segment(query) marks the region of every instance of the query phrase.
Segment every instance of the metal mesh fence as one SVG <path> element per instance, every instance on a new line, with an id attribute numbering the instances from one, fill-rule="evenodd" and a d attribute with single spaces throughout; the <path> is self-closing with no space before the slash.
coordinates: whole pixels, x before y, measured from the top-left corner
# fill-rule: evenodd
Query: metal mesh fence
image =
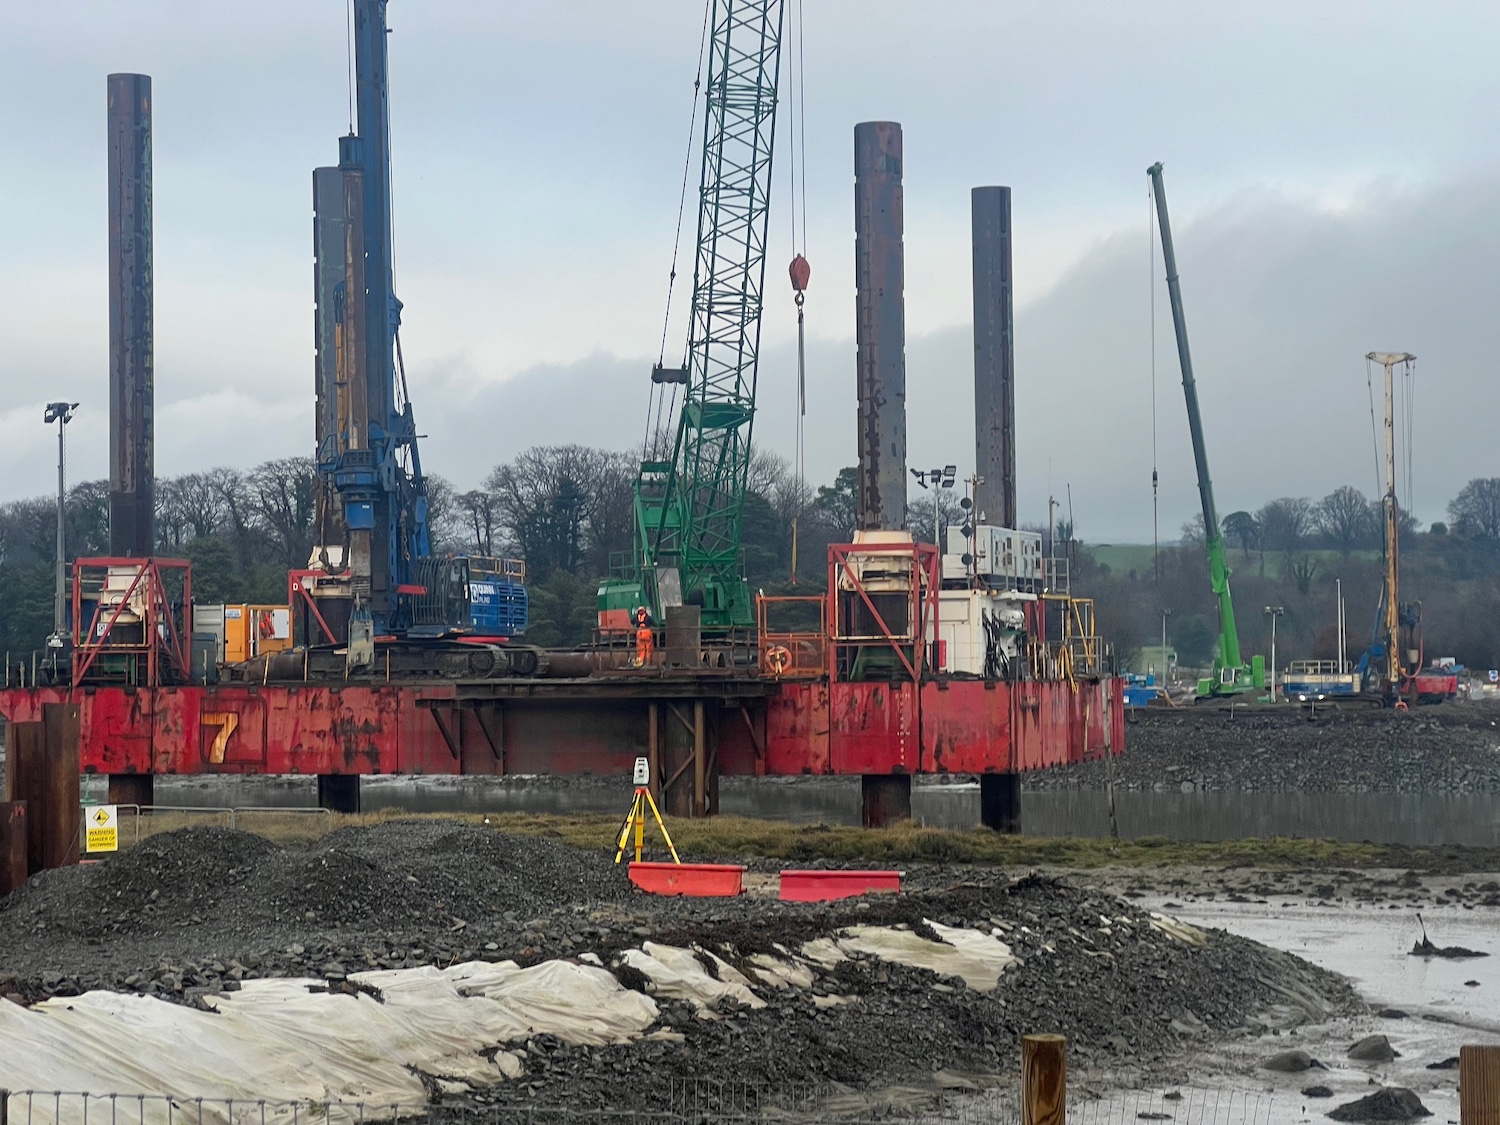
<path id="1" fill-rule="evenodd" d="M 793 1086 L 769 1090 L 745 1081 L 667 1080 L 657 1088 L 656 1108 L 645 1110 L 576 1108 L 563 1104 L 536 1103 L 487 1105 L 473 1102 L 382 1105 L 363 1101 L 188 1098 L 163 1095 L 40 1091 L 0 1091 L 0 1125 L 738 1125 L 769 1120 L 810 1125 L 862 1125 L 899 1120 L 926 1125 L 1018 1125 L 1022 1118 L 1019 1090 L 1012 1085 L 976 1091 L 897 1087 L 864 1090 L 839 1086 Z M 1096 1098 L 1069 1098 L 1066 1125 L 1274 1125 L 1274 1102 L 1271 1093 L 1223 1088 L 1184 1088 L 1177 1090 L 1118 1090 Z"/>

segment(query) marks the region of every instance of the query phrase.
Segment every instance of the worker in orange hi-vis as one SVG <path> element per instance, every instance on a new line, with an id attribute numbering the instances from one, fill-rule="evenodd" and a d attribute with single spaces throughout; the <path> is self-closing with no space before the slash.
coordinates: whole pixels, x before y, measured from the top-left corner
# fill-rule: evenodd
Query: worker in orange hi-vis
<path id="1" fill-rule="evenodd" d="M 652 663 L 654 658 L 654 631 L 651 616 L 646 607 L 640 605 L 635 612 L 636 632 L 636 667 L 644 667 Z"/>

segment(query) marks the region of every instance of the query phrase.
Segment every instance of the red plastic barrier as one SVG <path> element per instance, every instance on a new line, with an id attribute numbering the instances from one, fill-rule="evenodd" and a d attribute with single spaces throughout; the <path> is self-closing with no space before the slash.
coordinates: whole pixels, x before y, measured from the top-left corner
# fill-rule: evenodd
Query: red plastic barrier
<path id="1" fill-rule="evenodd" d="M 806 870 L 783 870 L 780 874 L 780 899 L 788 901 L 824 901 L 856 896 L 870 892 L 899 892 L 903 872 L 897 871 Z"/>
<path id="2" fill-rule="evenodd" d="M 730 897 L 742 894 L 744 866 L 715 864 L 679 864 L 664 862 L 630 862 L 629 876 L 632 883 L 649 893 L 664 895 L 680 895 L 692 897 Z"/>

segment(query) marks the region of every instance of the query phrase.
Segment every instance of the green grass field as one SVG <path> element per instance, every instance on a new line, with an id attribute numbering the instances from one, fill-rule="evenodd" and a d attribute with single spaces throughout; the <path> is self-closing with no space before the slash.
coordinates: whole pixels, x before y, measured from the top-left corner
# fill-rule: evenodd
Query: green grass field
<path id="1" fill-rule="evenodd" d="M 1138 575 L 1147 575 L 1153 570 L 1154 548 L 1149 544 L 1099 544 L 1083 546 L 1096 562 L 1107 566 L 1116 574 L 1125 574 L 1134 569 Z M 1251 551 L 1248 557 L 1235 545 L 1228 545 L 1228 565 L 1237 570 L 1247 572 L 1258 569 L 1260 562 L 1259 552 Z M 1341 561 L 1342 556 L 1335 550 L 1309 550 L 1297 554 L 1317 560 L 1326 567 Z M 1266 574 L 1273 575 L 1279 573 L 1282 565 L 1281 555 L 1268 551 L 1265 555 Z M 1371 550 L 1351 551 L 1351 557 L 1379 560 L 1380 552 Z M 1178 545 L 1174 542 L 1161 544 L 1164 548 Z"/>
<path id="2" fill-rule="evenodd" d="M 771 859 L 797 862 L 969 864 L 1023 869 L 1040 868 L 1072 869 L 1178 867 L 1294 869 L 1365 868 L 1408 868 L 1449 871 L 1492 871 L 1500 869 L 1500 850 L 1473 848 L 1425 848 L 1289 838 L 1255 839 L 1210 843 L 1173 841 L 1161 836 L 1129 840 L 1001 835 L 984 829 L 961 831 L 919 827 L 910 823 L 879 830 L 845 826 L 801 825 L 720 815 L 702 820 L 668 819 L 668 829 L 681 854 L 723 860 Z M 599 814 L 571 815 L 493 813 L 489 814 L 423 814 L 419 818 L 488 824 L 494 830 L 524 835 L 547 836 L 578 847 L 601 852 L 612 851 L 622 818 Z M 368 814 L 248 818 L 242 827 L 287 845 L 311 842 L 334 829 L 414 817 L 397 809 Z M 174 813 L 152 816 L 141 823 L 142 838 L 190 824 L 223 823 Z M 134 825 L 122 825 L 122 847 L 134 843 Z M 647 837 L 655 852 L 666 854 L 653 827 Z"/>

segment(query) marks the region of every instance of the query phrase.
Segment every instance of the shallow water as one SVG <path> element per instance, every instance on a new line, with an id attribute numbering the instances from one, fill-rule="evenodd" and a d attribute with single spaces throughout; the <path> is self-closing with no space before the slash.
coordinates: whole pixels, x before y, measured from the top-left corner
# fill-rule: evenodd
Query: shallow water
<path id="1" fill-rule="evenodd" d="M 1279 1036 L 1247 1041 L 1233 1051 L 1234 1063 L 1224 1073 L 1195 1075 L 1194 1083 L 1274 1091 L 1271 1109 L 1263 1118 L 1266 1125 L 1323 1120 L 1327 1109 L 1370 1093 L 1374 1084 L 1414 1089 L 1438 1123 L 1458 1120 L 1457 1071 L 1428 1071 L 1427 1065 L 1456 1055 L 1463 1044 L 1500 1042 L 1500 912 L 1492 908 L 1426 907 L 1420 912 L 1430 938 L 1439 945 L 1459 945 L 1491 955 L 1485 958 L 1454 960 L 1408 956 L 1421 932 L 1414 909 L 1376 905 L 1317 906 L 1301 899 L 1265 903 L 1196 902 L 1171 908 L 1172 915 L 1202 927 L 1219 928 L 1293 954 L 1346 976 L 1374 1011 L 1397 1008 L 1406 1018 L 1359 1017 L 1310 1026 Z M 1368 1034 L 1385 1034 L 1400 1057 L 1387 1064 L 1355 1063 L 1346 1057 L 1350 1044 Z M 1268 1055 L 1290 1048 L 1304 1049 L 1327 1068 L 1298 1074 L 1272 1073 L 1258 1066 Z M 1302 1098 L 1300 1089 L 1314 1082 L 1335 1091 L 1331 1100 Z M 1151 897 L 1138 904 L 1160 909 L 1166 902 Z"/>

